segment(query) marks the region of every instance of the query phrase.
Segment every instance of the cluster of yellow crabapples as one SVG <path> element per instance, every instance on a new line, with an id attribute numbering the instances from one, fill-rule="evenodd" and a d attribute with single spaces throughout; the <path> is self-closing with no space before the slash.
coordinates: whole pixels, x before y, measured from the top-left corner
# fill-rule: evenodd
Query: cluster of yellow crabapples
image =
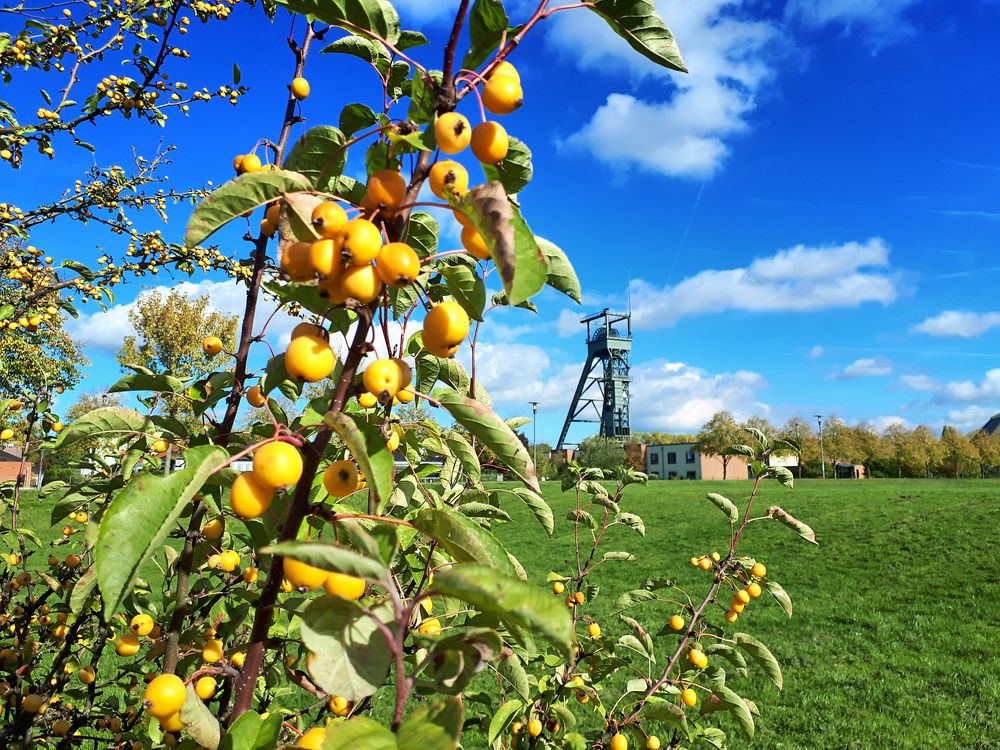
<path id="1" fill-rule="evenodd" d="M 750 580 L 743 589 L 737 589 L 723 618 L 730 624 L 735 623 L 751 600 L 759 597 L 762 593 L 762 589 L 757 580 Z M 720 555 L 716 552 L 708 556 L 691 557 L 689 561 L 692 566 L 707 571 L 711 570 L 716 562 L 720 561 Z M 756 562 L 751 566 L 750 573 L 751 579 L 763 579 L 766 575 L 766 566 L 762 563 Z"/>
<path id="2" fill-rule="evenodd" d="M 368 303 L 378 298 L 385 286 L 399 288 L 414 283 L 420 272 L 421 260 L 411 246 L 403 242 L 382 243 L 382 232 L 371 219 L 378 213 L 392 218 L 406 204 L 408 188 L 405 178 L 394 169 L 381 169 L 370 175 L 360 209 L 368 214 L 350 218 L 347 210 L 334 200 L 318 204 L 311 214 L 311 223 L 320 239 L 313 242 L 295 242 L 283 248 L 279 265 L 285 278 L 296 283 L 318 280 L 320 292 L 334 304 L 343 304 L 348 298 Z M 438 115 L 434 125 L 437 148 L 446 155 L 455 155 L 469 148 L 481 163 L 494 165 L 504 160 L 509 152 L 509 136 L 501 124 L 489 120 L 473 127 L 465 116 L 454 111 Z M 481 95 L 484 104 L 493 114 L 507 114 L 518 108 L 523 100 L 519 74 L 511 63 L 501 62 L 484 84 Z M 432 164 L 428 176 L 428 184 L 433 194 L 444 201 L 451 195 L 460 196 L 468 190 L 469 176 L 465 166 L 451 159 L 441 159 Z M 465 250 L 480 261 L 492 257 L 486 241 L 464 213 L 456 209 L 453 214 L 463 227 L 461 241 Z M 236 155 L 233 165 L 238 176 L 266 169 L 259 156 L 252 153 Z M 261 233 L 270 238 L 277 231 L 281 208 L 280 201 L 269 206 L 261 223 Z M 436 345 L 425 338 L 425 347 L 438 356 L 450 356 L 457 344 L 440 341 Z M 294 98 L 305 99 L 309 93 L 309 83 L 303 78 L 295 78 L 290 87 Z"/>
<path id="3" fill-rule="evenodd" d="M 180 713 L 186 701 L 186 682 L 180 677 L 173 674 L 161 674 L 150 679 L 144 692 L 142 704 L 144 709 L 149 716 L 158 720 L 161 728 L 166 732 L 175 733 L 184 728 L 184 724 L 180 717 Z M 320 750 L 325 737 L 325 728 L 316 727 L 302 734 L 294 746 L 303 750 Z M 210 675 L 203 675 L 194 682 L 194 691 L 202 701 L 208 701 L 215 695 L 218 685 L 217 680 Z M 328 701 L 328 707 L 335 716 L 344 717 L 353 709 L 353 704 L 341 696 L 331 696 Z M 242 663 L 233 665 L 241 669 Z"/>
<path id="4" fill-rule="evenodd" d="M 750 569 L 751 580 L 743 588 L 736 591 L 725 618 L 728 622 L 733 623 L 751 600 L 762 595 L 762 589 L 757 579 L 763 579 L 768 571 L 763 563 L 755 562 Z M 539 718 L 533 718 L 525 725 L 516 721 L 511 728 L 516 740 L 525 727 L 529 736 L 538 737 L 546 727 Z M 697 643 L 688 648 L 687 658 L 693 668 L 701 670 L 708 666 L 708 658 Z M 717 552 L 710 555 L 690 558 L 691 565 L 709 571 L 721 558 Z M 688 707 L 694 707 L 698 701 L 697 693 L 691 686 L 682 688 L 680 696 L 682 703 Z M 617 732 L 610 741 L 609 750 L 627 750 L 629 745 L 627 735 Z M 667 622 L 673 632 L 684 632 L 688 624 L 681 614 L 673 614 Z M 575 608 L 585 603 L 587 599 L 583 591 L 567 594 L 565 600 L 568 607 Z M 597 621 L 591 621 L 586 629 L 588 634 L 594 641 L 602 637 L 602 629 Z M 659 750 L 661 742 L 657 736 L 652 735 L 647 738 L 646 750 Z M 553 594 L 560 596 L 566 593 L 565 583 L 557 580 L 552 585 Z M 583 691 L 577 694 L 578 701 L 585 703 L 589 701 L 589 696 Z M 548 729 L 557 732 L 558 724 L 552 725 L 555 720 L 550 720 Z"/>

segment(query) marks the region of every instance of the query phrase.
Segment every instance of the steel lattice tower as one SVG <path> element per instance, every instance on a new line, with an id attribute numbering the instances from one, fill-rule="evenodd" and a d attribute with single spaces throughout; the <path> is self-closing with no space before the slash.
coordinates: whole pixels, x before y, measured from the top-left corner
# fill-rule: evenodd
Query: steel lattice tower
<path id="1" fill-rule="evenodd" d="M 629 357 L 632 341 L 630 313 L 606 310 L 582 319 L 580 323 L 587 324 L 587 358 L 556 447 L 563 450 L 570 426 L 577 422 L 600 423 L 600 436 L 623 442 L 630 436 L 629 397 L 630 375 Z"/>

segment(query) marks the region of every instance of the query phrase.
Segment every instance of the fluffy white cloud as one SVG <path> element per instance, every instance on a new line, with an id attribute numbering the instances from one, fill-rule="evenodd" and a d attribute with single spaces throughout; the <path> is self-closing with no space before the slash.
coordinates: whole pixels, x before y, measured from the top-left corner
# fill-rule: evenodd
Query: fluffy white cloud
<path id="1" fill-rule="evenodd" d="M 814 359 L 822 357 L 825 351 L 824 347 L 818 345 L 814 345 L 809 351 L 807 356 Z"/>
<path id="2" fill-rule="evenodd" d="M 807 26 L 816 28 L 831 24 L 843 25 L 848 32 L 855 27 L 862 27 L 876 42 L 885 43 L 906 35 L 913 31 L 903 18 L 904 12 L 918 0 L 789 0 L 785 11 L 786 17 L 797 20 Z"/>
<path id="3" fill-rule="evenodd" d="M 631 408 L 632 427 L 637 430 L 696 431 L 718 411 L 727 410 L 738 420 L 744 420 L 754 415 L 768 415 L 770 407 L 757 399 L 757 392 L 767 386 L 766 380 L 758 373 L 744 370 L 714 374 L 685 363 L 658 359 L 632 367 Z"/>
<path id="4" fill-rule="evenodd" d="M 939 337 L 954 337 L 973 338 L 981 335 L 991 329 L 1000 326 L 1000 312 L 977 313 L 968 311 L 946 310 L 938 315 L 930 317 L 913 327 L 913 331 Z"/>
<path id="5" fill-rule="evenodd" d="M 934 393 L 934 402 L 942 404 L 973 401 L 984 402 L 996 402 L 1000 407 L 1000 368 L 995 368 L 987 371 L 981 381 L 965 380 L 943 381 L 922 375 L 906 375 L 899 380 L 906 387 L 916 391 Z"/>
<path id="6" fill-rule="evenodd" d="M 647 329 L 675 324 L 681 318 L 699 314 L 738 310 L 766 312 L 783 311 L 797 312 L 857 306 L 867 302 L 878 302 L 886 306 L 897 298 L 898 278 L 884 269 L 888 266 L 888 248 L 881 238 L 874 238 L 864 243 L 851 242 L 843 245 L 812 248 L 800 246 L 755 261 L 747 268 L 703 271 L 672 286 L 658 287 L 644 280 L 633 280 L 631 287 L 634 326 Z"/>
<path id="7" fill-rule="evenodd" d="M 136 307 L 134 302 L 113 305 L 106 313 L 99 310 L 69 322 L 68 329 L 84 346 L 111 352 L 116 351 L 126 336 L 135 334 L 128 314 Z M 209 296 L 212 308 L 224 314 L 242 316 L 245 304 L 246 286 L 231 280 L 204 280 L 197 283 L 184 281 L 174 285 L 159 285 L 143 291 L 167 294 L 173 289 L 189 297 Z M 300 321 L 279 312 L 270 322 L 267 333 L 268 339 L 273 342 L 286 343 L 290 337 L 291 329 Z M 256 319 L 260 328 L 277 307 L 273 300 L 262 297 L 257 310 Z"/>
<path id="8" fill-rule="evenodd" d="M 738 420 L 769 413 L 770 407 L 758 400 L 756 393 L 768 385 L 759 373 L 742 370 L 715 374 L 685 363 L 659 359 L 632 366 L 631 413 L 633 430 L 698 430 L 716 411 L 729 410 Z M 553 362 L 546 350 L 539 346 L 517 343 L 480 343 L 477 349 L 477 375 L 500 411 L 507 414 L 513 406 L 526 414 L 529 401 L 540 401 L 540 411 L 561 413 L 568 409 L 583 363 L 560 364 Z M 467 352 L 463 364 L 468 367 Z"/>
<path id="9" fill-rule="evenodd" d="M 517 406 L 527 410 L 528 401 L 539 401 L 541 411 L 564 411 L 568 406 L 583 366 L 582 362 L 566 365 L 554 364 L 545 349 L 539 346 L 524 343 L 494 342 L 487 343 L 480 341 L 477 346 L 476 375 L 496 406 Z M 470 366 L 468 350 L 464 346 L 459 356 L 467 370 Z"/>
<path id="10" fill-rule="evenodd" d="M 555 323 L 558 334 L 562 337 L 575 336 L 580 334 L 585 330 L 580 322 L 581 314 L 570 309 L 563 309 Z"/>
<path id="11" fill-rule="evenodd" d="M 913 425 L 910 421 L 902 417 L 893 415 L 875 417 L 870 422 L 879 432 L 883 431 L 890 427 L 898 426 L 907 429 L 911 429 Z"/>
<path id="12" fill-rule="evenodd" d="M 850 379 L 864 377 L 884 376 L 889 374 L 893 371 L 890 362 L 884 359 L 878 358 L 861 358 L 845 367 L 843 371 L 837 375 L 837 379 Z"/>
<path id="13" fill-rule="evenodd" d="M 773 52 L 782 38 L 776 24 L 748 18 L 746 0 L 703 0 L 697 3 L 660 0 L 656 7 L 678 39 L 690 73 L 686 75 L 670 73 L 639 56 L 595 14 L 574 11 L 557 15 L 548 40 L 584 68 L 600 71 L 625 69 L 636 78 L 658 77 L 670 86 L 669 94 L 656 101 L 644 101 L 625 93 L 612 93 L 585 126 L 566 140 L 569 145 L 589 151 L 597 158 L 623 171 L 635 166 L 671 176 L 708 177 L 721 166 L 729 150 L 728 139 L 746 130 L 761 87 L 774 77 Z"/>
<path id="14" fill-rule="evenodd" d="M 973 405 L 960 409 L 956 409 L 948 411 L 946 423 L 965 431 L 976 429 L 981 427 L 998 412 L 998 408 Z"/>

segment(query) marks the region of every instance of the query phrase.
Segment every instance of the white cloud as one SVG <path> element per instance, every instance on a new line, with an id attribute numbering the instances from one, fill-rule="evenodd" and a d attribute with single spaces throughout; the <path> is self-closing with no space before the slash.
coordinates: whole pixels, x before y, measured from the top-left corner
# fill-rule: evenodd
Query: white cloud
<path id="1" fill-rule="evenodd" d="M 968 311 L 946 310 L 938 315 L 930 317 L 912 328 L 912 331 L 940 337 L 954 337 L 973 338 L 981 335 L 991 329 L 1000 326 L 1000 312 L 977 313 Z"/>
<path id="2" fill-rule="evenodd" d="M 913 425 L 910 421 L 902 417 L 893 415 L 875 417 L 870 422 L 876 430 L 882 432 L 891 427 L 898 426 L 907 429 L 911 429 Z"/>
<path id="3" fill-rule="evenodd" d="M 822 357 L 824 355 L 825 351 L 824 347 L 820 345 L 814 345 L 809 351 L 807 356 L 814 359 Z"/>
<path id="4" fill-rule="evenodd" d="M 880 43 L 886 43 L 907 35 L 912 32 L 912 28 L 903 18 L 904 12 L 918 0 L 789 0 L 785 11 L 786 17 L 797 20 L 809 27 L 817 28 L 830 24 L 842 25 L 848 33 L 855 27 L 862 27 L 873 40 Z"/>
<path id="5" fill-rule="evenodd" d="M 580 313 L 567 309 L 563 309 L 555 323 L 558 334 L 562 337 L 574 336 L 578 335 L 584 330 L 580 322 L 581 317 Z"/>
<path id="6" fill-rule="evenodd" d="M 900 382 L 906 387 L 912 390 L 923 392 L 929 392 L 937 390 L 940 385 L 939 381 L 929 376 L 923 375 L 904 375 L 900 377 Z"/>
<path id="7" fill-rule="evenodd" d="M 980 428 L 991 418 L 998 413 L 997 407 L 986 407 L 975 405 L 971 405 L 965 408 L 952 410 L 947 413 L 947 423 L 960 429 L 967 431 Z"/>
<path id="8" fill-rule="evenodd" d="M 541 411 L 561 411 L 567 408 L 583 366 L 582 362 L 566 365 L 555 365 L 544 348 L 532 344 L 501 342 L 489 343 L 479 341 L 476 351 L 476 376 L 488 393 L 495 405 L 515 405 L 525 410 L 529 401 L 539 401 Z M 460 356 L 466 369 L 470 368 L 468 347 L 463 347 Z"/>
<path id="9" fill-rule="evenodd" d="M 627 93 L 612 93 L 583 128 L 568 138 L 567 144 L 584 149 L 623 172 L 634 166 L 671 176 L 708 177 L 720 167 L 729 151 L 728 139 L 749 129 L 747 118 L 755 108 L 758 91 L 774 77 L 773 52 L 782 35 L 774 23 L 746 18 L 748 2 L 741 0 L 704 0 L 696 3 L 660 0 L 656 6 L 678 39 L 690 73 L 686 75 L 669 72 L 640 57 L 594 13 L 568 12 L 557 15 L 549 36 L 550 42 L 585 69 L 600 71 L 627 70 L 637 79 L 655 77 L 670 84 L 670 95 L 660 100 L 641 100 Z"/>
<path id="10" fill-rule="evenodd" d="M 968 379 L 964 380 L 944 381 L 921 375 L 906 375 L 900 379 L 902 384 L 912 390 L 934 394 L 934 402 L 939 404 L 967 402 L 993 402 L 1000 406 L 1000 367 L 986 371 L 982 380 L 978 382 Z"/>
<path id="11" fill-rule="evenodd" d="M 761 374 L 744 370 L 714 374 L 685 363 L 659 359 L 632 366 L 631 409 L 632 426 L 634 430 L 696 431 L 717 412 L 723 410 L 730 411 L 737 420 L 744 420 L 754 415 L 766 415 L 771 408 L 757 399 L 757 392 L 768 385 Z"/>
<path id="12" fill-rule="evenodd" d="M 647 329 L 671 325 L 688 316 L 734 310 L 765 312 L 787 311 L 798 312 L 857 306 L 867 302 L 877 302 L 886 305 L 896 300 L 898 279 L 893 274 L 869 269 L 888 267 L 888 248 L 881 238 L 874 238 L 865 243 L 850 242 L 843 245 L 812 248 L 800 246 L 755 261 L 747 268 L 703 271 L 673 286 L 657 287 L 644 280 L 633 280 L 631 288 L 634 327 Z M 824 275 L 817 275 L 816 268 L 826 269 Z"/>
<path id="13" fill-rule="evenodd" d="M 135 333 L 128 314 L 136 307 L 134 302 L 113 305 L 107 312 L 96 311 L 69 322 L 68 329 L 84 346 L 111 352 L 116 351 L 121 345 L 124 338 Z M 166 294 L 174 289 L 189 297 L 208 296 L 213 309 L 227 315 L 243 316 L 246 296 L 246 286 L 231 280 L 217 281 L 205 279 L 197 283 L 183 281 L 174 285 L 159 285 L 142 291 Z M 267 339 L 272 342 L 287 343 L 291 330 L 300 320 L 278 312 L 271 321 L 267 330 Z M 262 296 L 255 318 L 259 330 L 276 308 L 275 301 Z"/>
<path id="14" fill-rule="evenodd" d="M 837 379 L 850 379 L 862 377 L 867 377 L 884 376 L 889 374 L 893 371 L 891 365 L 887 360 L 879 358 L 865 358 L 859 359 L 845 367 L 843 371 L 836 376 Z"/>

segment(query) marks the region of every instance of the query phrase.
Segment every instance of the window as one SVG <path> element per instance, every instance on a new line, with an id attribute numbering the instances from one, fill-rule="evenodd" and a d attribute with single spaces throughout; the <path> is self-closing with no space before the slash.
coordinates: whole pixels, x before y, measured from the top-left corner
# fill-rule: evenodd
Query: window
<path id="1" fill-rule="evenodd" d="M 674 452 L 667 452 L 667 464 L 675 464 L 677 461 L 677 454 Z"/>
<path id="2" fill-rule="evenodd" d="M 693 450 L 689 450 L 685 452 L 685 461 L 687 464 L 691 464 L 695 463 L 695 454 Z"/>
<path id="3" fill-rule="evenodd" d="M 670 471 L 669 470 L 667 479 L 675 479 L 677 476 L 677 472 L 675 471 Z"/>
<path id="4" fill-rule="evenodd" d="M 659 464 L 659 454 L 655 452 L 653 452 L 650 456 L 650 463 L 651 465 L 655 465 Z"/>
<path id="5" fill-rule="evenodd" d="M 697 478 L 696 472 L 694 471 L 687 471 L 686 475 L 686 479 L 693 480 Z"/>

